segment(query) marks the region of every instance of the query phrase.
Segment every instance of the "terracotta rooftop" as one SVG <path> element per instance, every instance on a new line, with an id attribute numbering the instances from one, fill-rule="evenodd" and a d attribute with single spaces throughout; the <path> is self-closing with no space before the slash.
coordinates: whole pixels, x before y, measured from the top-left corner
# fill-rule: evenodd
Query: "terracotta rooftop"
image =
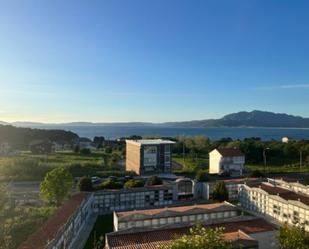
<path id="1" fill-rule="evenodd" d="M 236 148 L 217 148 L 217 151 L 223 156 L 227 157 L 240 156 L 244 156 L 244 155 L 240 149 Z"/>
<path id="2" fill-rule="evenodd" d="M 80 206 L 84 199 L 85 199 L 86 195 L 85 193 L 78 193 L 68 200 L 64 202 L 62 206 L 42 225 L 40 229 L 35 232 L 24 242 L 19 246 L 19 249 L 45 249 L 49 241 L 52 241 L 56 236 L 59 231 L 66 223 L 69 219 Z"/>
<path id="3" fill-rule="evenodd" d="M 110 247 L 114 249 L 156 249 L 161 246 L 167 245 L 171 240 L 175 238 L 189 233 L 191 226 L 187 226 L 183 227 L 161 229 L 159 231 L 158 229 L 146 231 L 136 232 L 128 232 L 124 231 L 107 234 L 107 240 Z M 248 234 L 264 232 L 276 230 L 273 226 L 266 222 L 261 219 L 255 219 L 253 220 L 242 221 L 236 222 L 224 223 L 213 225 L 205 226 L 210 228 L 223 227 L 225 228 L 224 234 L 224 238 L 231 241 L 238 240 L 253 240 Z"/>
<path id="4" fill-rule="evenodd" d="M 273 180 L 284 181 L 288 183 L 299 183 L 303 184 L 303 179 L 301 178 L 296 178 L 288 177 L 284 176 L 282 177 L 276 176 L 278 177 L 272 177 L 267 179 Z"/>
<path id="5" fill-rule="evenodd" d="M 168 216 L 178 215 L 182 214 L 201 213 L 229 210 L 236 210 L 238 209 L 231 204 L 223 203 L 214 203 L 212 204 L 200 204 L 185 206 L 173 207 L 159 208 L 155 209 L 137 210 L 132 211 L 118 212 L 116 214 L 119 220 L 127 219 L 131 219 L 133 218 L 138 219 L 138 217 L 145 218 L 142 216 L 166 216 L 168 213 Z"/>
<path id="6" fill-rule="evenodd" d="M 277 195 L 287 201 L 290 200 L 299 201 L 304 204 L 307 205 L 309 205 L 309 196 L 304 195 L 302 194 L 296 193 L 287 189 L 279 187 L 274 186 L 270 184 L 260 183 L 248 183 L 250 184 L 246 184 L 250 187 L 260 188 L 266 192 L 271 195 Z"/>
<path id="7" fill-rule="evenodd" d="M 228 179 L 222 180 L 226 183 L 238 183 L 251 182 L 255 182 L 262 181 L 258 178 L 236 178 L 234 179 Z"/>

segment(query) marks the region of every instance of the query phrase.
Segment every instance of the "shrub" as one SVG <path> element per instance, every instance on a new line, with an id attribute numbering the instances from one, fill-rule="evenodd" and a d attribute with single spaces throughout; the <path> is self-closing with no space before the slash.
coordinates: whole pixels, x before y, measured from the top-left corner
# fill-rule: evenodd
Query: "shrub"
<path id="1" fill-rule="evenodd" d="M 122 184 L 111 179 L 109 179 L 104 181 L 99 185 L 99 189 L 120 189 L 124 186 Z"/>
<path id="2" fill-rule="evenodd" d="M 205 182 L 209 181 L 209 178 L 207 172 L 203 170 L 199 170 L 196 175 L 195 178 L 196 181 L 201 182 Z"/>
<path id="3" fill-rule="evenodd" d="M 80 150 L 80 154 L 83 155 L 90 155 L 91 154 L 91 150 L 87 148 L 84 148 Z"/>
<path id="4" fill-rule="evenodd" d="M 252 177 L 257 178 L 264 177 L 264 174 L 259 170 L 255 170 L 251 172 L 250 175 Z"/>
<path id="5" fill-rule="evenodd" d="M 80 191 L 92 191 L 93 189 L 91 178 L 87 177 L 82 177 L 79 182 L 78 185 Z"/>
<path id="6" fill-rule="evenodd" d="M 147 179 L 146 185 L 149 186 L 161 185 L 163 184 L 162 179 L 157 176 L 151 176 L 151 177 Z"/>
<path id="7" fill-rule="evenodd" d="M 124 185 L 125 188 L 128 189 L 133 188 L 142 187 L 144 186 L 144 182 L 140 180 L 136 180 L 132 179 L 130 180 L 128 180 Z"/>

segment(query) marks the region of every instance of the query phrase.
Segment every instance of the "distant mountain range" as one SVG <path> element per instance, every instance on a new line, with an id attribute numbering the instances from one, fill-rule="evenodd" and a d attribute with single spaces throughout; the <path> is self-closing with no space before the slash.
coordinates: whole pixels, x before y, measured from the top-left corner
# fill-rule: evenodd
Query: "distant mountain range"
<path id="1" fill-rule="evenodd" d="M 50 124 L 30 122 L 15 122 L 9 124 L 19 127 L 49 128 L 80 126 L 150 126 L 170 127 L 193 128 L 220 127 L 270 127 L 293 128 L 309 128 L 309 118 L 305 118 L 298 116 L 289 115 L 284 113 L 277 113 L 262 111 L 256 111 L 246 112 L 245 111 L 227 115 L 219 119 L 214 119 L 198 120 L 178 122 L 152 123 L 142 122 L 110 123 L 101 123 L 81 122 L 77 122 L 58 124 Z M 8 123 L 0 121 L 0 124 L 8 124 Z"/>

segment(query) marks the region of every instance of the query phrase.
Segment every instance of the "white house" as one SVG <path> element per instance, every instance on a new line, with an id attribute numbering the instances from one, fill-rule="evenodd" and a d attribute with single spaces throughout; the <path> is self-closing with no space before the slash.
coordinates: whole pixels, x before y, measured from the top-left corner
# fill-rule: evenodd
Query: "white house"
<path id="1" fill-rule="evenodd" d="M 215 149 L 209 153 L 209 173 L 212 174 L 219 174 L 228 173 L 232 175 L 242 175 L 244 167 L 245 160 L 245 156 L 239 149 L 235 148 L 225 148 L 221 149 L 217 148 L 219 149 Z"/>
<path id="2" fill-rule="evenodd" d="M 289 137 L 282 137 L 282 142 L 285 143 L 289 143 Z"/>

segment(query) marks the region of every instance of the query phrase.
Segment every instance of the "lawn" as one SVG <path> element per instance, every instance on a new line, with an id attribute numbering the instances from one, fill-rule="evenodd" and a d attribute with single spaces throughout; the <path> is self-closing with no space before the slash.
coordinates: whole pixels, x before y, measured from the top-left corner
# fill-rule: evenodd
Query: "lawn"
<path id="1" fill-rule="evenodd" d="M 93 228 L 84 248 L 85 249 L 96 249 L 99 247 L 95 245 L 98 240 L 100 240 L 100 249 L 105 247 L 105 234 L 113 231 L 113 214 L 108 214 L 110 215 L 103 215 L 98 217 L 96 222 Z"/>
<path id="2" fill-rule="evenodd" d="M 58 166 L 63 166 L 68 168 L 74 177 L 101 175 L 106 175 L 106 173 L 117 170 L 117 173 L 121 173 L 125 174 L 125 172 L 120 170 L 118 166 L 111 163 L 107 165 L 104 161 L 104 156 L 103 152 L 99 152 L 88 155 L 81 155 L 70 152 L 62 153 L 61 152 L 45 155 L 36 155 L 29 152 L 23 152 L 18 155 L 10 157 L 0 157 L 0 180 L 13 180 L 26 181 L 30 180 L 35 181 L 41 181 L 47 172 Z M 108 153 L 108 157 L 112 156 Z M 105 158 L 106 160 L 106 153 Z"/>
<path id="3" fill-rule="evenodd" d="M 293 164 L 289 165 L 267 165 L 266 172 L 269 173 L 300 173 L 304 172 L 308 173 L 309 172 L 309 168 L 308 164 L 307 166 L 303 165 L 301 168 L 298 164 Z M 251 172 L 255 170 L 260 170 L 258 171 L 264 172 L 264 165 L 245 165 L 246 170 L 247 170 Z"/>
<path id="4" fill-rule="evenodd" d="M 198 170 L 199 169 L 208 169 L 208 164 L 209 166 L 208 159 L 209 158 L 193 158 L 187 155 L 183 161 L 183 156 L 173 155 L 173 161 L 183 166 L 183 171 L 189 171 L 194 172 Z"/>

